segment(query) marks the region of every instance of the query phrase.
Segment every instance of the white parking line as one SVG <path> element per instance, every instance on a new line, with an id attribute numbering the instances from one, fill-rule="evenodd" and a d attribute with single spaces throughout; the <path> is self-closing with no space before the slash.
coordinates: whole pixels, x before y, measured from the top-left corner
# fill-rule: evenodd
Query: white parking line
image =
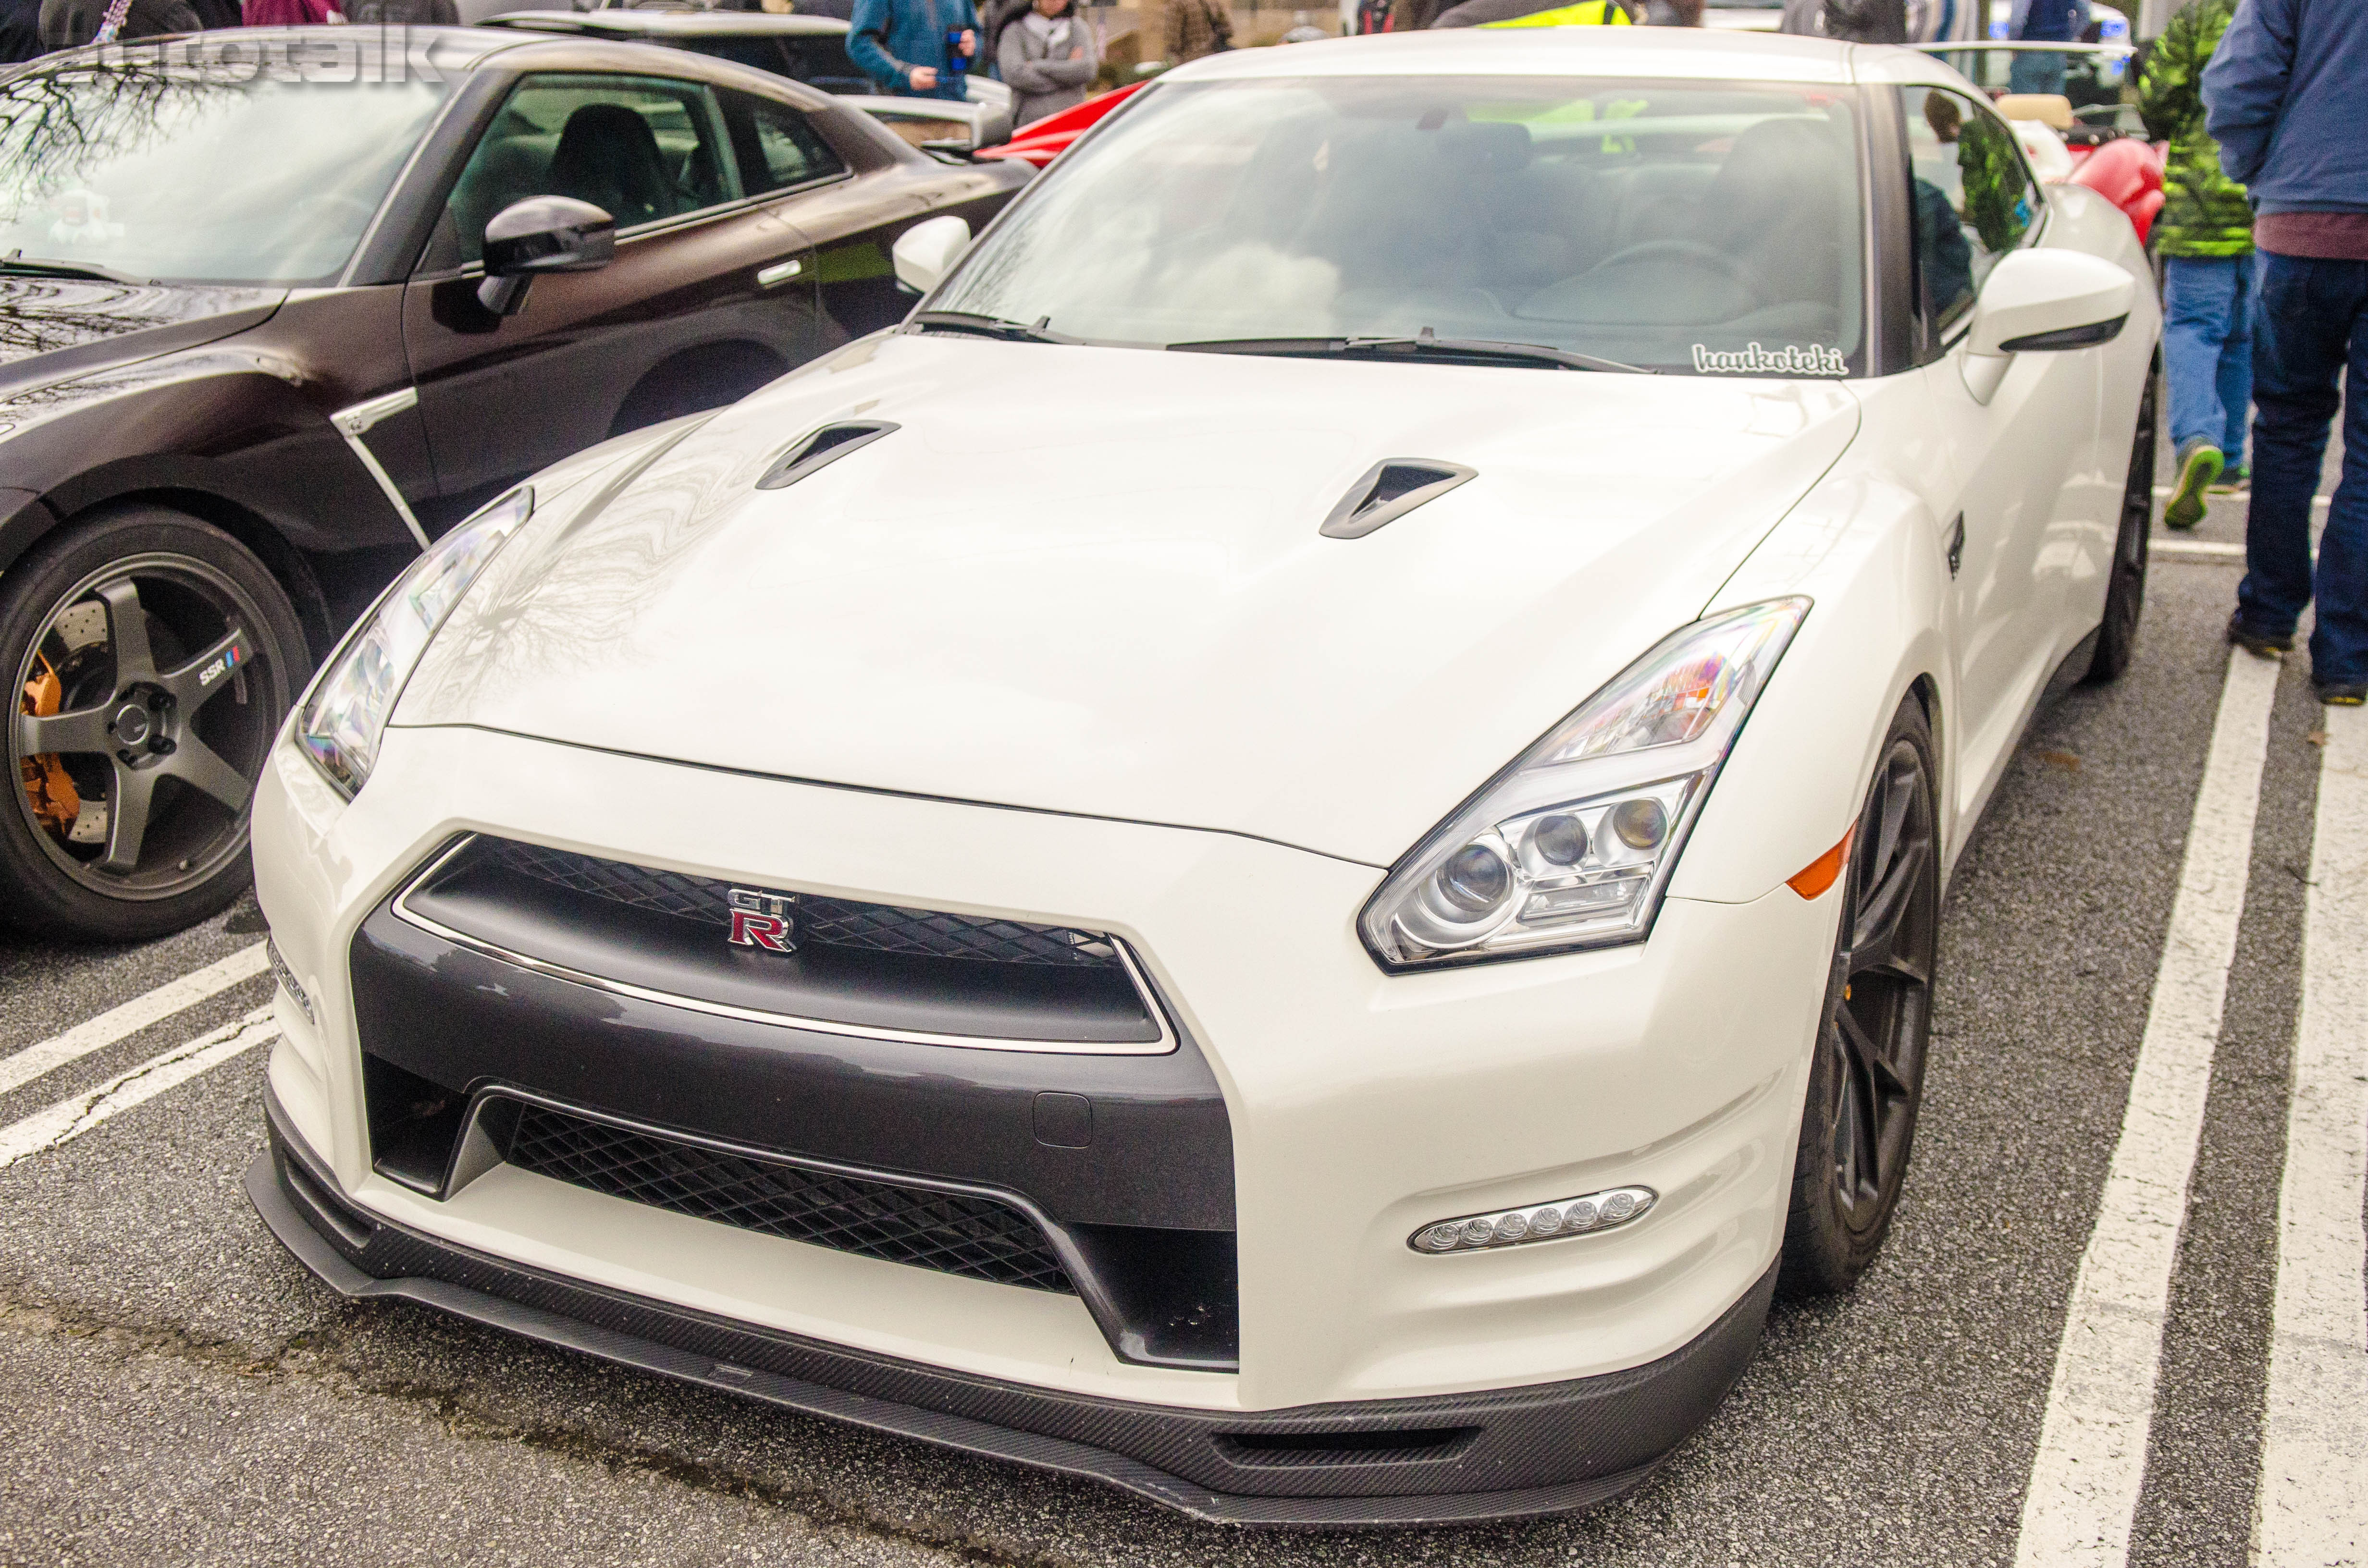
<path id="1" fill-rule="evenodd" d="M 2153 489 L 2154 498 L 2159 501 L 2169 498 L 2177 493 L 2175 486 L 2156 485 Z M 2328 495 L 2317 495 L 2313 498 L 2311 506 L 2315 511 L 2325 511 L 2330 507 L 2332 496 Z M 2220 499 L 2232 498 L 2224 494 Z M 2250 495 L 2248 491 L 2244 494 Z"/>
<path id="2" fill-rule="evenodd" d="M 2099 1215 L 2076 1278 L 2024 1504 L 2016 1561 L 2020 1568 L 2123 1564 L 2144 1472 L 2168 1298 L 2246 891 L 2270 716 L 2280 665 L 2237 653 L 2230 660 L 2123 1125 L 2100 1199 Z"/>
<path id="3" fill-rule="evenodd" d="M 71 1029 L 0 1060 L 0 1094 L 7 1093 L 38 1077 L 120 1040 L 136 1032 L 267 971 L 266 945 L 259 942 L 100 1014 Z"/>
<path id="4" fill-rule="evenodd" d="M 2368 1563 L 2368 1299 L 2362 1285 L 2368 1256 L 2362 1206 L 2368 1194 L 2368 712 L 2328 709 L 2305 927 L 2301 1008 L 2294 1051 L 2288 1142 L 2279 1214 L 2278 1267 L 2251 1562 L 2258 1568 L 2325 1568 Z"/>
<path id="5" fill-rule="evenodd" d="M 31 1155 L 66 1143 L 104 1122 L 279 1035 L 268 1004 L 223 1027 L 166 1051 L 92 1090 L 59 1102 L 0 1130 L 0 1170 Z"/>

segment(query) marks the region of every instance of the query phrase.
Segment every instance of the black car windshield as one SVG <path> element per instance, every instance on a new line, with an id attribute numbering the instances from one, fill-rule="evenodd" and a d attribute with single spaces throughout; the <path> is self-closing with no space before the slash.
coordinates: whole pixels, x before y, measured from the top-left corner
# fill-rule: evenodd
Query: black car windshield
<path id="1" fill-rule="evenodd" d="M 85 266 L 142 279 L 258 283 L 326 280 L 342 267 L 448 90 L 441 83 L 280 80 L 265 71 L 241 81 L 232 72 L 139 62 L 109 62 L 24 73 L 0 84 L 0 255 Z"/>
<path id="2" fill-rule="evenodd" d="M 931 305 L 1102 343 L 1206 345 L 1214 340 L 1302 340 L 1399 337 L 1538 345 L 1669 372 L 1843 376 L 1856 369 L 1862 333 L 1862 220 L 1854 90 L 1788 85 L 1477 77 L 1324 77 L 1159 85 L 1059 164 L 965 261 Z"/>

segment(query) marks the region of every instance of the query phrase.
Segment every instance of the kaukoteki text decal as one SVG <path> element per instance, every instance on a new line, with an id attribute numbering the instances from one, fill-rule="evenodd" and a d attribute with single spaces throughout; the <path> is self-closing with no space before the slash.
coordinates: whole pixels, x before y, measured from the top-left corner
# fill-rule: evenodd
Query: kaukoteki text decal
<path id="1" fill-rule="evenodd" d="M 1789 346 L 1770 351 L 1755 341 L 1740 351 L 1713 351 L 1697 343 L 1691 349 L 1693 364 L 1698 373 L 1729 373 L 1760 375 L 1801 375 L 1840 376 L 1848 374 L 1846 358 L 1839 350 L 1814 344 L 1804 347 Z"/>

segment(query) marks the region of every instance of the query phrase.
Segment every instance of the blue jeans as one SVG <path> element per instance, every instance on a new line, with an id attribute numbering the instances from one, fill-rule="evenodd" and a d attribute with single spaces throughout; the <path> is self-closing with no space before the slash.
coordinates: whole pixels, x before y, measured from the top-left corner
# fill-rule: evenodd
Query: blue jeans
<path id="1" fill-rule="evenodd" d="M 2248 571 L 2238 589 L 2239 614 L 2248 629 L 2274 635 L 2290 635 L 2316 587 L 2317 615 L 2310 648 L 2314 680 L 2325 685 L 2368 680 L 2368 261 L 2301 258 L 2262 254 L 2254 320 L 2254 455 L 2247 545 Z M 2309 551 L 2311 508 L 2331 423 L 2340 406 L 2345 415 L 2343 470 L 2321 540 L 2315 577 Z M 2338 392 L 2348 371 L 2349 396 Z"/>
<path id="2" fill-rule="evenodd" d="M 2253 385 L 2252 304 L 2255 287 L 2253 256 L 2221 258 L 2166 257 L 2163 287 L 2165 369 L 2169 395 L 2169 430 L 2174 452 L 2199 437 L 2220 449 L 2229 468 L 2244 466 L 2246 423 Z"/>
<path id="3" fill-rule="evenodd" d="M 2065 89 L 2066 62 L 2065 54 L 2051 51 L 2016 51 L 2011 53 L 2009 68 L 2009 91 L 2015 94 L 2062 95 Z"/>

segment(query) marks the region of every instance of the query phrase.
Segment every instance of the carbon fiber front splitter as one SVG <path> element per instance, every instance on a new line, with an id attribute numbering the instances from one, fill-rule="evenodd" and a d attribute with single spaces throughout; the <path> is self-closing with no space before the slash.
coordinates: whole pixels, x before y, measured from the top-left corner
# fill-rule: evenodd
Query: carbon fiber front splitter
<path id="1" fill-rule="evenodd" d="M 272 1144 L 245 1176 L 248 1198 L 279 1241 L 313 1273 L 347 1298 L 402 1297 L 546 1343 L 811 1414 L 969 1452 L 1106 1482 L 1206 1520 L 1234 1524 L 1325 1527 L 1457 1524 L 1577 1510 L 1634 1487 L 1717 1406 L 1752 1357 L 1773 1290 L 1773 1268 L 1704 1334 L 1668 1358 L 1629 1371 L 1525 1388 L 1240 1414 L 1117 1402 L 974 1377 L 763 1329 L 520 1267 L 382 1221 L 348 1203 L 268 1095 Z"/>

